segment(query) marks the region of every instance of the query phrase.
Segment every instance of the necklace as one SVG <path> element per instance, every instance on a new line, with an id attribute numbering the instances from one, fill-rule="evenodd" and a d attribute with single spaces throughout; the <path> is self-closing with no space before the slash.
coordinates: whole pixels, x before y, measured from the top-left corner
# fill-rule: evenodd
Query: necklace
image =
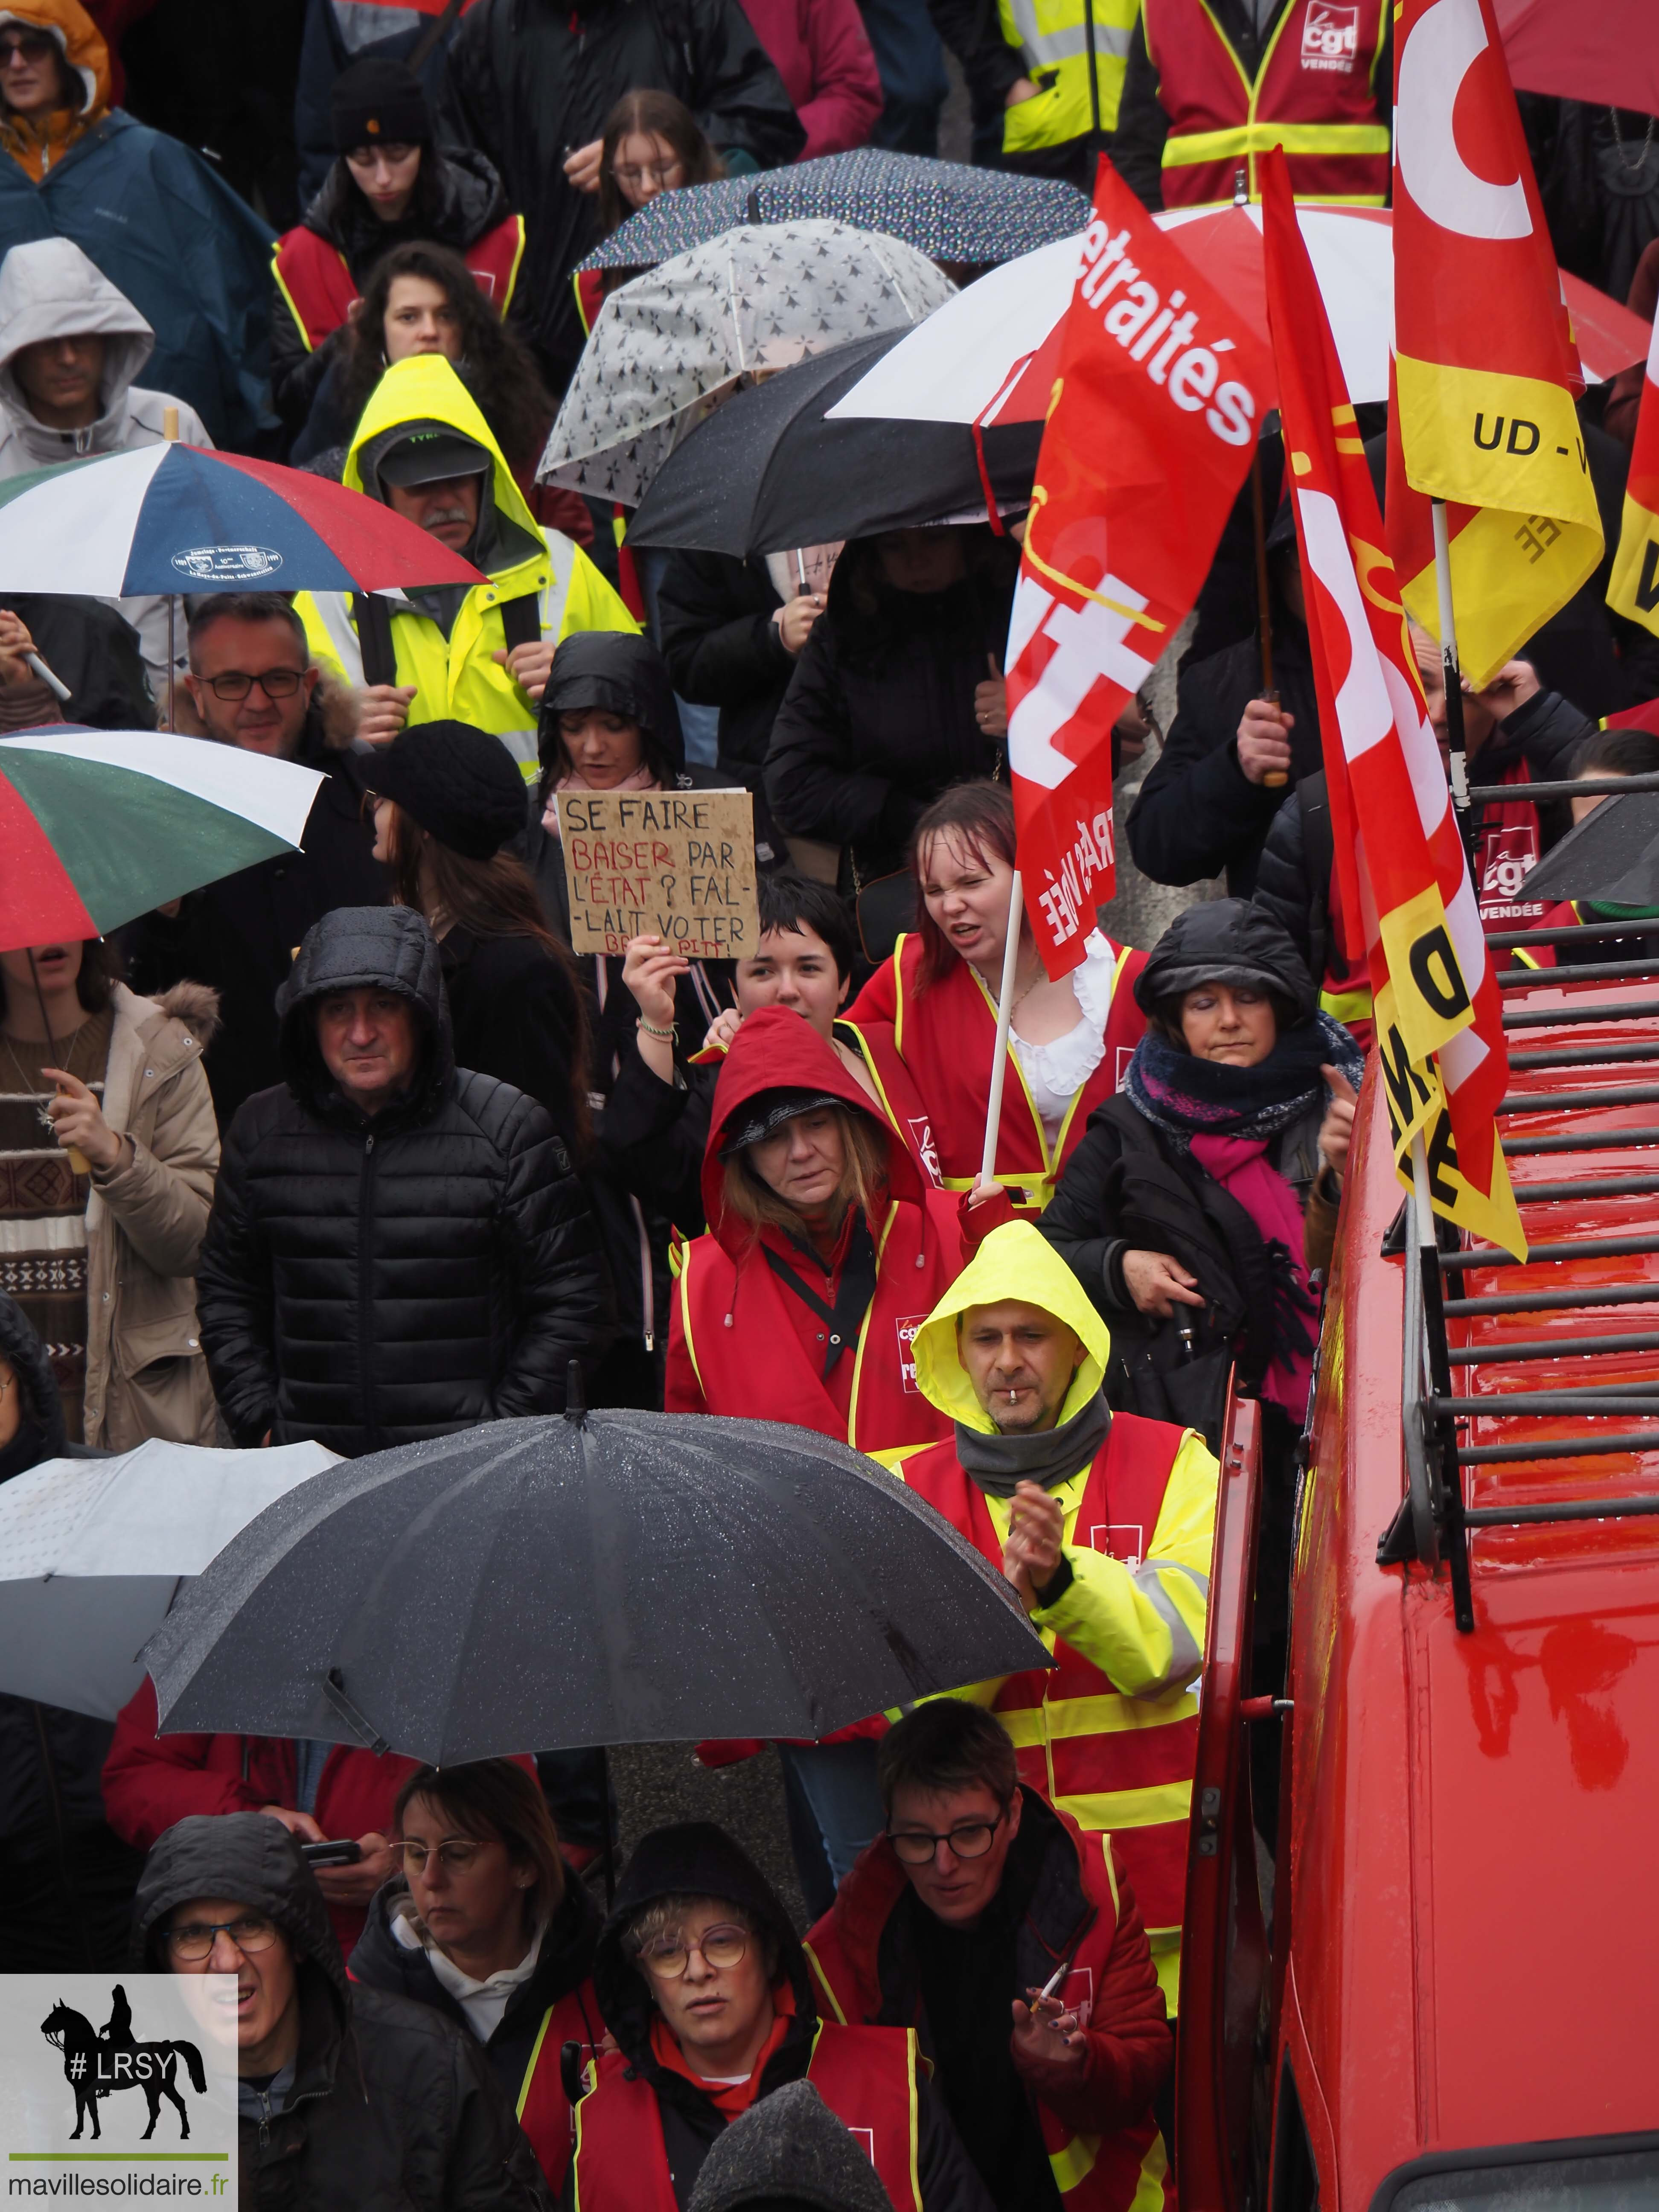
<path id="1" fill-rule="evenodd" d="M 1635 176 L 1641 173 L 1645 165 L 1647 155 L 1653 143 L 1659 119 L 1650 116 L 1644 136 L 1633 162 L 1626 157 L 1619 109 L 1615 106 L 1609 109 L 1617 157 L 1621 168 L 1627 175 Z"/>
<path id="2" fill-rule="evenodd" d="M 55 1135 L 55 1126 L 50 1112 L 50 1097 L 39 1091 L 18 1058 L 9 1035 L 0 1031 L 6 1043 L 8 1054 L 20 1081 L 23 1094 L 37 1101 L 35 1118 L 47 1132 Z"/>

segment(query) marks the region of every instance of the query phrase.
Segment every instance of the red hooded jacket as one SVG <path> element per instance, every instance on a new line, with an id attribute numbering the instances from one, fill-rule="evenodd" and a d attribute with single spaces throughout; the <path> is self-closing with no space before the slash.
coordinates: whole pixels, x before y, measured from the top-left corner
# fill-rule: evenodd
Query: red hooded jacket
<path id="1" fill-rule="evenodd" d="M 916 1163 L 824 1041 L 792 1010 L 769 1007 L 744 1019 L 720 1069 L 701 1181 L 709 1232 L 679 1249 L 679 1277 L 672 1310 L 665 1403 L 669 1412 L 698 1412 L 790 1422 L 844 1440 L 869 1453 L 891 1452 L 944 1439 L 951 1425 L 916 1389 L 913 1334 L 961 1269 L 962 1238 L 955 1201 L 926 1188 Z M 887 1151 L 889 1180 L 867 1220 L 876 1254 L 876 1288 L 854 1344 L 846 1348 L 830 1386 L 807 1351 L 806 1309 L 774 1271 L 769 1251 L 798 1271 L 814 1272 L 805 1256 L 775 1230 L 757 1233 L 724 1208 L 721 1144 L 760 1094 L 781 1087 L 830 1095 L 872 1122 Z"/>

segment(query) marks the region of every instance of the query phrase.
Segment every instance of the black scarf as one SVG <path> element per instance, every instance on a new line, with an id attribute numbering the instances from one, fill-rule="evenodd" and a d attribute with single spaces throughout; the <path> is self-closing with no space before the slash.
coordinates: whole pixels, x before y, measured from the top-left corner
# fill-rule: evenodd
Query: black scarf
<path id="1" fill-rule="evenodd" d="M 1200 1059 L 1152 1027 L 1137 1044 L 1124 1086 L 1134 1109 L 1185 1151 L 1194 1134 L 1229 1135 L 1255 1141 L 1273 1136 L 1323 1103 L 1326 1087 L 1320 1071 L 1323 1064 L 1334 1064 L 1358 1091 L 1363 1074 L 1363 1056 L 1346 1030 L 1322 1012 L 1281 1033 L 1268 1057 L 1250 1068 Z"/>
<path id="2" fill-rule="evenodd" d="M 1109 1431 L 1111 1416 L 1103 1391 L 1097 1391 L 1074 1416 L 1050 1430 L 1021 1435 L 988 1433 L 956 1423 L 957 1451 L 961 1465 L 982 1491 L 1004 1498 L 1012 1498 L 1018 1483 L 1027 1480 L 1051 1490 L 1091 1465 Z"/>

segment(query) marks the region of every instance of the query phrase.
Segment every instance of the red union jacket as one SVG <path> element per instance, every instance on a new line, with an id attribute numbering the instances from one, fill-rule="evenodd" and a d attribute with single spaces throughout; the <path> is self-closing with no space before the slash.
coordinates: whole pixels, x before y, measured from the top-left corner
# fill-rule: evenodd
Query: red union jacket
<path id="1" fill-rule="evenodd" d="M 1047 1984 L 1063 1960 L 1067 1969 L 1057 1995 L 1078 2016 L 1088 2042 L 1088 2068 L 1083 2081 L 1054 2103 L 1039 2102 L 1036 2110 L 1054 2180 L 1069 2212 L 1129 2212 L 1144 2186 L 1147 2203 L 1172 2202 L 1165 2152 L 1150 2107 L 1173 2062 L 1164 2002 L 1138 1909 L 1103 1834 L 1085 1835 L 1029 1788 L 1023 1794 L 1021 1832 L 1015 1846 L 1037 1870 L 1025 1916 L 1017 1933 L 1010 1999 Z M 872 1844 L 842 1884 L 834 1905 L 809 1934 L 805 1946 L 817 2000 L 829 2020 L 913 2027 L 927 2049 L 927 2025 L 912 1948 L 890 1923 L 908 1883 L 885 1837 Z"/>
<path id="2" fill-rule="evenodd" d="M 927 1188 L 908 1148 L 896 1142 L 866 1092 L 808 1024 L 790 1011 L 771 1007 L 744 1020 L 720 1070 L 702 1179 L 708 1233 L 679 1248 L 679 1275 L 672 1311 L 665 1404 L 669 1412 L 699 1412 L 793 1423 L 842 1439 L 873 1455 L 911 1449 L 947 1437 L 951 1425 L 916 1389 L 912 1346 L 915 1332 L 961 1269 L 962 1237 L 954 1201 Z M 808 1353 L 792 1308 L 798 1302 L 767 1261 L 769 1246 L 723 1209 L 720 1149 L 727 1130 L 759 1093 L 780 1086 L 829 1094 L 872 1121 L 889 1136 L 889 1184 L 868 1218 L 877 1255 L 876 1288 L 854 1343 L 843 1352 L 831 1389 Z"/>
<path id="3" fill-rule="evenodd" d="M 957 957 L 942 980 L 919 994 L 922 945 L 919 936 L 907 933 L 849 1009 L 848 1020 L 860 1028 L 885 1026 L 928 1116 L 931 1138 L 944 1187 L 952 1192 L 971 1188 L 981 1163 L 997 1018 L 995 1004 L 976 972 Z M 1096 1106 L 1111 1097 L 1146 1024 L 1132 990 L 1147 955 L 1107 941 L 1116 963 L 1103 1058 L 1074 1101 L 1054 1145 L 1049 1144 L 1011 1044 L 995 1162 L 997 1181 L 1025 1196 L 1024 1211 L 1041 1212 Z"/>

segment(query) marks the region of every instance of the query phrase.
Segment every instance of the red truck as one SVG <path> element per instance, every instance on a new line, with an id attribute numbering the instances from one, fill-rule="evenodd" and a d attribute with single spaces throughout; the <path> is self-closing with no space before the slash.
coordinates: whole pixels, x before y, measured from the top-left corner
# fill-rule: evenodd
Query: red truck
<path id="1" fill-rule="evenodd" d="M 1498 1121 L 1530 1248 L 1526 1264 L 1445 1233 L 1425 1249 L 1394 1168 L 1383 1084 L 1371 1073 L 1362 1102 L 1297 1500 L 1291 1657 L 1284 1699 L 1246 1697 L 1255 1491 L 1255 1407 L 1236 1404 L 1225 1439 L 1188 1880 L 1177 2088 L 1177 2193 L 1190 2212 L 1612 2212 L 1659 2205 L 1659 963 L 1631 957 L 1630 924 L 1613 963 L 1595 956 L 1617 925 L 1561 933 L 1555 968 L 1502 974 L 1512 1083 Z M 1285 1745 L 1276 1858 L 1252 1834 L 1248 1731 L 1277 1724 Z"/>

